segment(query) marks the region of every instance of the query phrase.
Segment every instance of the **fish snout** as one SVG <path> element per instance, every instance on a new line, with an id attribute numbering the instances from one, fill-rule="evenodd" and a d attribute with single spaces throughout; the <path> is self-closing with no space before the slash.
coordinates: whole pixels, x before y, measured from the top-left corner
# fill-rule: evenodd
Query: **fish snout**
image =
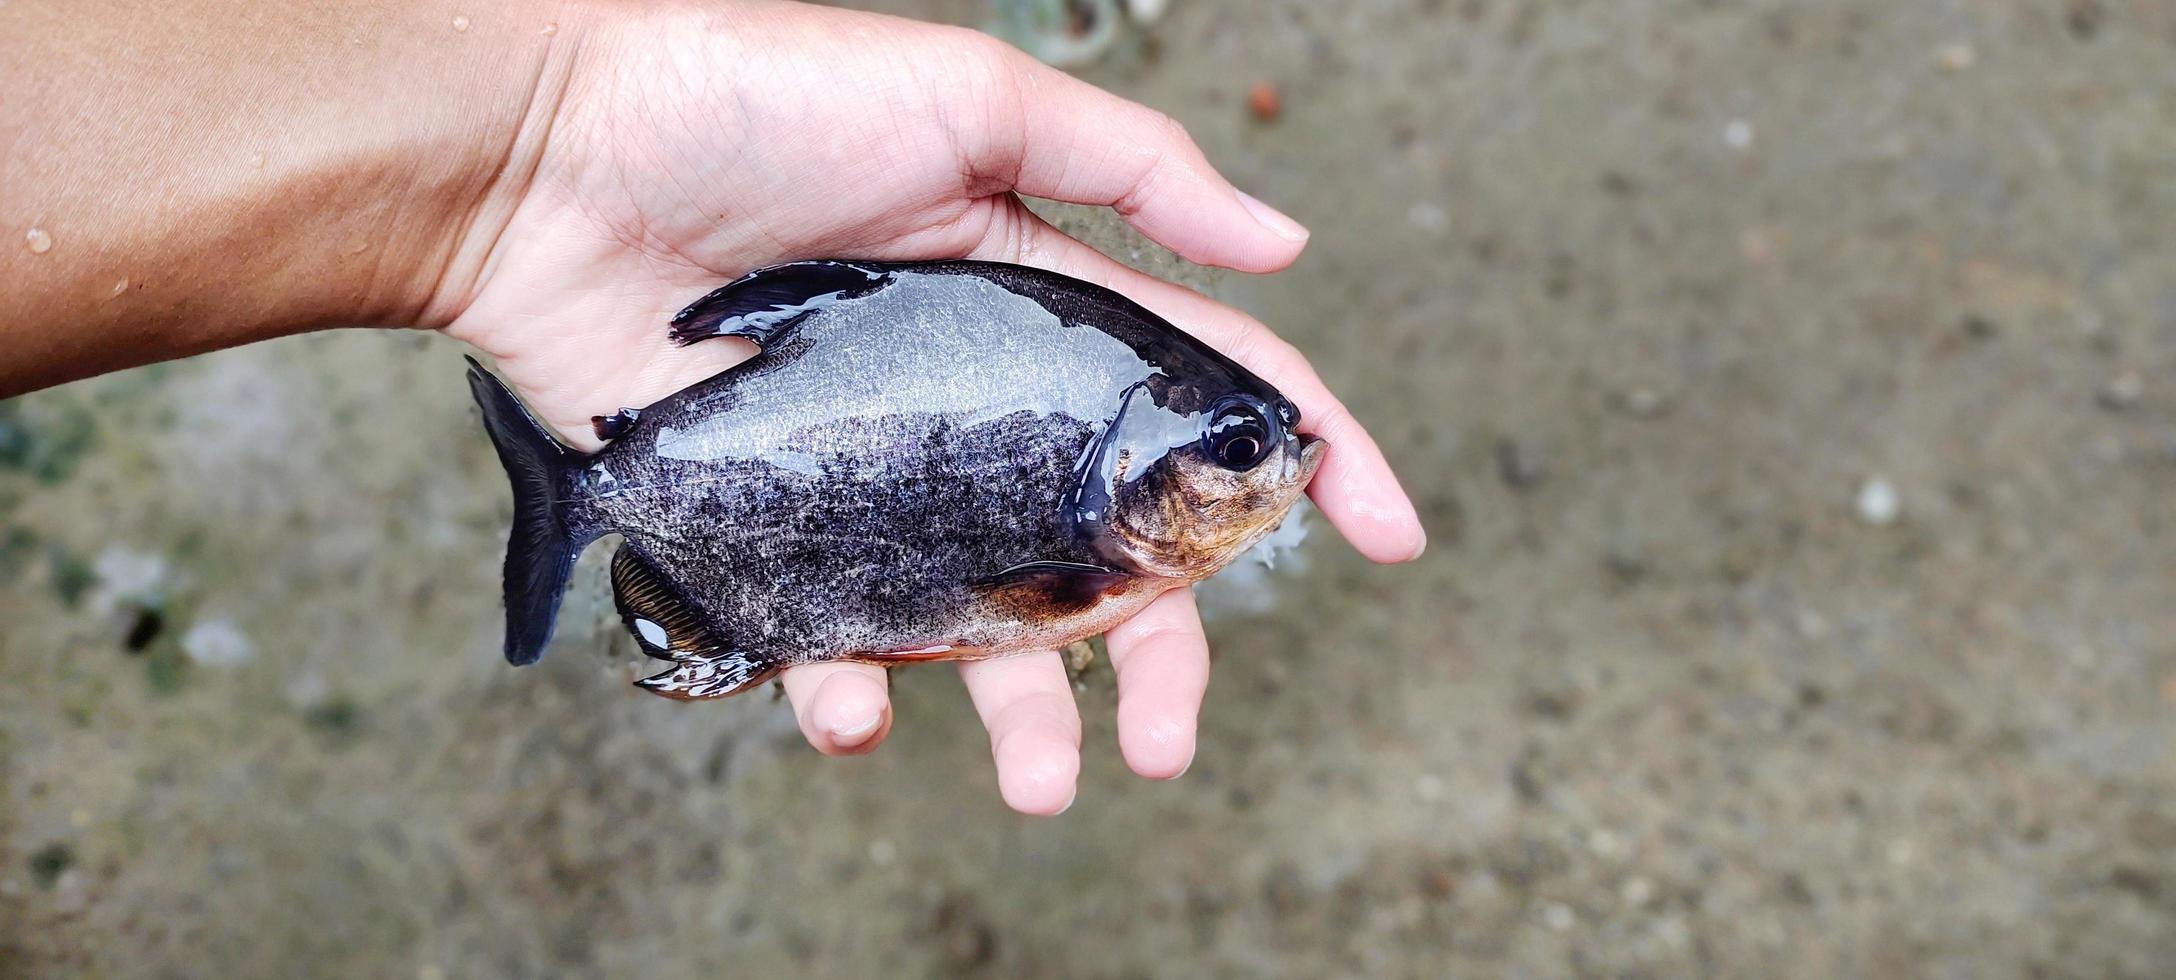
<path id="1" fill-rule="evenodd" d="M 1328 444 L 1323 438 L 1310 434 L 1300 433 L 1295 435 L 1298 441 L 1297 468 L 1294 482 L 1303 487 L 1311 481 L 1318 470 L 1327 452 Z"/>

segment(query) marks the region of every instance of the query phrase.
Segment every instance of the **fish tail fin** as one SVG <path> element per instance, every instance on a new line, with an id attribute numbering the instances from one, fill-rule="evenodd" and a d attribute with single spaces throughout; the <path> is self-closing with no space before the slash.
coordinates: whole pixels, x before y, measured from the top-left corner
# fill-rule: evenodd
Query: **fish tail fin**
<path id="1" fill-rule="evenodd" d="M 514 501 L 513 525 L 503 571 L 504 604 L 506 609 L 505 656 L 516 666 L 536 662 L 548 644 L 576 556 L 587 539 L 570 535 L 558 508 L 560 475 L 586 458 L 558 442 L 501 381 L 470 357 L 468 379 L 488 431 L 511 482 Z"/>

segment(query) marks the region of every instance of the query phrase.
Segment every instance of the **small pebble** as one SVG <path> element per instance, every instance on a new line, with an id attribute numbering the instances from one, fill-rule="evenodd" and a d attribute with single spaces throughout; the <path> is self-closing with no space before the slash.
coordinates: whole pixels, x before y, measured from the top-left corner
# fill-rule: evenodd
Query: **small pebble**
<path id="1" fill-rule="evenodd" d="M 1626 414 L 1636 418 L 1649 419 L 1658 418 L 1668 411 L 1668 399 L 1660 391 L 1645 387 L 1637 387 L 1623 394 L 1621 401 L 1622 409 Z"/>
<path id="2" fill-rule="evenodd" d="M 50 250 L 53 245 L 51 235 L 42 229 L 34 227 L 28 230 L 25 237 L 26 246 L 32 254 L 43 254 Z"/>
<path id="3" fill-rule="evenodd" d="M 330 685 L 322 673 L 314 669 L 305 668 L 291 677 L 282 691 L 289 704 L 299 710 L 304 710 L 324 700 L 330 692 Z"/>
<path id="4" fill-rule="evenodd" d="M 1624 904 L 1629 907 L 1642 907 L 1654 897 L 1654 887 L 1651 881 L 1643 876 L 1634 876 L 1625 880 L 1620 889 L 1620 896 Z"/>
<path id="5" fill-rule="evenodd" d="M 2097 393 L 2097 400 L 2102 407 L 2110 411 L 2123 411 L 2136 407 L 2143 394 L 2143 379 L 2141 374 L 2134 370 L 2124 370 L 2105 383 Z"/>
<path id="6" fill-rule="evenodd" d="M 1542 915 L 1545 925 L 1552 930 L 1560 932 L 1569 930 L 1575 922 L 1575 915 L 1572 909 L 1563 903 L 1551 902 L 1544 906 Z"/>
<path id="7" fill-rule="evenodd" d="M 1966 71 L 1973 67 L 1976 62 L 1976 50 L 1968 43 L 1950 43 L 1936 48 L 1933 53 L 1934 64 L 1941 70 L 1954 73 Z"/>
<path id="8" fill-rule="evenodd" d="M 89 903 L 89 878 L 82 869 L 71 869 L 62 874 L 55 883 L 51 906 L 54 913 L 61 916 L 74 916 L 86 910 Z"/>
<path id="9" fill-rule="evenodd" d="M 452 18 L 451 25 L 456 32 L 465 32 L 469 29 L 470 21 L 468 17 L 464 15 L 457 15 Z"/>
<path id="10" fill-rule="evenodd" d="M 1077 682 L 1081 676 L 1094 662 L 1095 654 L 1093 645 L 1084 639 L 1067 645 L 1061 652 L 1067 671 Z"/>
<path id="11" fill-rule="evenodd" d="M 1588 840 L 1589 847 L 1596 856 L 1607 859 L 1622 855 L 1624 848 L 1622 840 L 1613 833 L 1605 829 L 1597 829 L 1590 834 Z"/>
<path id="12" fill-rule="evenodd" d="M 1883 477 L 1876 476 L 1868 479 L 1859 487 L 1855 502 L 1857 514 L 1864 521 L 1872 525 L 1881 526 L 1893 523 L 1899 515 L 1901 507 L 1899 494 L 1895 486 Z"/>
<path id="13" fill-rule="evenodd" d="M 1248 89 L 1247 98 L 1248 109 L 1255 119 L 1264 123 L 1273 121 L 1281 114 L 1281 100 L 1277 87 L 1271 82 L 1264 80 L 1253 83 Z"/>
<path id="14" fill-rule="evenodd" d="M 897 854 L 896 845 L 888 839 L 880 838 L 873 841 L 869 846 L 868 856 L 872 864 L 881 867 L 889 866 L 896 860 Z"/>
<path id="15" fill-rule="evenodd" d="M 1750 148 L 1754 138 L 1754 130 L 1750 123 L 1741 119 L 1734 119 L 1727 123 L 1723 132 L 1723 139 L 1728 146 L 1741 151 Z"/>
<path id="16" fill-rule="evenodd" d="M 2081 41 L 2089 40 L 2095 36 L 2106 14 L 2102 0 L 2068 0 L 2063 5 L 2066 11 L 2066 25 L 2074 37 Z"/>
<path id="17" fill-rule="evenodd" d="M 1547 478 L 1548 466 L 1544 455 L 1538 447 L 1528 441 L 1506 438 L 1499 441 L 1495 448 L 1495 458 L 1499 476 L 1503 483 L 1514 490 L 1523 491 L 1539 486 Z"/>
<path id="18" fill-rule="evenodd" d="M 253 654 L 252 644 L 233 622 L 222 618 L 203 620 L 195 623 L 180 640 L 183 651 L 193 662 L 208 666 L 231 666 L 247 662 Z"/>
<path id="19" fill-rule="evenodd" d="M 162 605 L 170 570 L 165 558 L 113 544 L 102 551 L 92 565 L 97 584 L 89 599 L 90 609 L 101 616 L 110 615 L 133 606 L 155 608 Z"/>
<path id="20" fill-rule="evenodd" d="M 1427 202 L 1421 202 L 1410 206 L 1408 213 L 1408 221 L 1417 229 L 1430 234 L 1439 234 L 1447 230 L 1449 221 L 1447 212 L 1441 206 Z"/>

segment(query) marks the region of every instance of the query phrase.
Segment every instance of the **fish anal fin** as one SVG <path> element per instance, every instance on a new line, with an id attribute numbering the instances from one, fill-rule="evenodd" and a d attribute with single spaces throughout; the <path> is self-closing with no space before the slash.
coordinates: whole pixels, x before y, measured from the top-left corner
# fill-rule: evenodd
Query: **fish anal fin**
<path id="1" fill-rule="evenodd" d="M 646 654 L 658 659 L 681 661 L 723 655 L 728 649 L 705 619 L 683 596 L 682 591 L 630 542 L 623 542 L 613 556 L 611 575 L 615 603 L 628 630 L 634 635 Z"/>
<path id="2" fill-rule="evenodd" d="M 1134 579 L 1129 574 L 1101 566 L 1063 561 L 1038 561 L 1015 566 L 973 583 L 973 588 L 979 593 L 1026 616 L 1040 619 L 1076 615 L 1124 592 Z"/>
<path id="3" fill-rule="evenodd" d="M 735 652 L 717 656 L 688 659 L 663 672 L 637 681 L 635 685 L 655 694 L 677 700 L 700 700 L 726 697 L 759 685 L 776 672 L 777 666 L 761 663 L 741 653 Z"/>
<path id="4" fill-rule="evenodd" d="M 806 261 L 761 268 L 717 289 L 680 311 L 671 321 L 671 338 L 682 347 L 714 337 L 742 337 L 765 349 L 807 315 L 834 303 L 866 296 L 889 282 L 891 274 L 872 264 L 835 261 Z"/>

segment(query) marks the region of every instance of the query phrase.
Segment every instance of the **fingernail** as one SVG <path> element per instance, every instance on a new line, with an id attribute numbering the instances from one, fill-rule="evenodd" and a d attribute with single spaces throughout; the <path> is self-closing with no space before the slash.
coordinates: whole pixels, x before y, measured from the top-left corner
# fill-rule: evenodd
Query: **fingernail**
<path id="1" fill-rule="evenodd" d="M 851 747 L 864 741 L 877 729 L 883 717 L 880 710 L 860 719 L 835 721 L 829 730 L 834 742 L 843 747 Z"/>
<path id="2" fill-rule="evenodd" d="M 1428 543 L 1427 534 L 1424 527 L 1419 533 L 1419 539 L 1406 561 L 1410 562 L 1419 559 L 1425 553 Z"/>
<path id="3" fill-rule="evenodd" d="M 1078 790 L 1076 786 L 1073 792 L 1064 805 L 1050 815 L 1053 817 L 1061 815 L 1071 808 L 1078 796 Z"/>
<path id="4" fill-rule="evenodd" d="M 1288 216 L 1264 203 L 1243 191 L 1236 191 L 1238 199 L 1261 226 L 1288 242 L 1301 242 L 1307 240 L 1310 234 L 1306 228 Z"/>

